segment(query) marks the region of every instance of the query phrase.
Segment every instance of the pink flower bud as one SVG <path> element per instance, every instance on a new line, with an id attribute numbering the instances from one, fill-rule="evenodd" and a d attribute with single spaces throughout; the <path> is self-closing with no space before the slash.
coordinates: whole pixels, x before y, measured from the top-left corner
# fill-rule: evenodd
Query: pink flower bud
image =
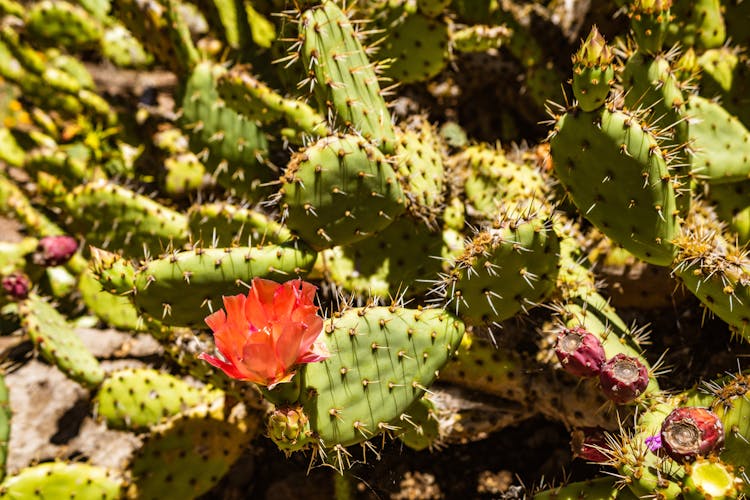
<path id="1" fill-rule="evenodd" d="M 661 439 L 663 448 L 668 455 L 676 461 L 682 463 L 692 461 L 699 456 L 706 456 L 722 447 L 724 442 L 724 432 L 723 425 L 718 416 L 707 408 L 691 407 L 674 409 L 661 425 Z"/>
<path id="2" fill-rule="evenodd" d="M 620 353 L 611 358 L 602 365 L 600 376 L 600 385 L 607 398 L 618 404 L 624 404 L 634 400 L 648 387 L 649 377 L 647 368 L 636 358 Z"/>
<path id="3" fill-rule="evenodd" d="M 602 345 L 598 338 L 584 329 L 579 327 L 572 329 L 564 329 L 558 336 L 555 352 L 564 370 L 579 377 L 592 377 L 599 374 L 601 365 L 605 362 L 605 353 Z"/>

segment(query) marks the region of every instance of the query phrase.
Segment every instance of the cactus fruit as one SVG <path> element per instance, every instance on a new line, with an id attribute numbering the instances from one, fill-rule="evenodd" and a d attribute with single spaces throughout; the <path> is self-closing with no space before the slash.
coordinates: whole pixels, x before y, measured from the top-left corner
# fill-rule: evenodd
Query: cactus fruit
<path id="1" fill-rule="evenodd" d="M 28 276 L 20 272 L 14 272 L 2 277 L 1 282 L 3 291 L 14 300 L 22 300 L 27 298 L 31 290 L 32 286 Z"/>
<path id="2" fill-rule="evenodd" d="M 78 249 L 78 243 L 74 238 L 67 236 L 47 236 L 39 240 L 37 249 L 31 257 L 33 262 L 38 265 L 45 267 L 59 266 L 68 262 Z"/>
<path id="3" fill-rule="evenodd" d="M 706 457 L 722 448 L 724 441 L 724 429 L 719 417 L 708 409 L 695 407 L 682 407 L 676 409 L 668 415 L 662 424 L 661 431 L 661 442 L 665 451 L 671 458 L 680 463 L 693 461 L 699 456 Z"/>
<path id="4" fill-rule="evenodd" d="M 631 402 L 641 394 L 647 387 L 649 380 L 649 376 L 647 368 L 636 358 L 627 356 L 623 354 L 618 354 L 609 359 L 602 365 L 600 373 L 600 384 L 605 395 L 612 401 L 618 404 L 623 404 Z"/>
<path id="5" fill-rule="evenodd" d="M 559 332 L 555 352 L 564 370 L 579 377 L 591 377 L 599 375 L 602 365 L 605 361 L 605 354 L 603 346 L 597 337 L 580 327 L 573 329 L 566 329 Z"/>
<path id="6" fill-rule="evenodd" d="M 383 154 L 363 139 L 352 135 L 326 137 L 295 154 L 290 162 L 282 179 L 280 202 L 288 227 L 298 234 L 306 243 L 318 250 L 351 243 L 364 239 L 385 228 L 405 210 L 405 199 L 393 168 Z"/>

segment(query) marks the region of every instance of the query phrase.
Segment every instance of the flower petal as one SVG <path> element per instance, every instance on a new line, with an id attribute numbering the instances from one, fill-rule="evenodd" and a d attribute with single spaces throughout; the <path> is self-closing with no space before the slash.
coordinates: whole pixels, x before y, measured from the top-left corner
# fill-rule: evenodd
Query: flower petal
<path id="1" fill-rule="evenodd" d="M 330 357 L 331 353 L 329 352 L 325 343 L 322 340 L 314 343 L 310 350 L 300 356 L 297 361 L 299 363 L 310 363 L 322 361 Z"/>
<path id="2" fill-rule="evenodd" d="M 236 366 L 221 359 L 217 357 L 212 356 L 206 353 L 200 353 L 198 358 L 207 362 L 213 366 L 220 369 L 226 373 L 230 377 L 237 379 L 246 379 L 244 375 L 238 370 Z"/>
<path id="3" fill-rule="evenodd" d="M 290 368 L 296 363 L 300 353 L 300 342 L 302 341 L 304 333 L 304 326 L 298 323 L 287 322 L 280 327 L 281 333 L 276 341 L 275 347 L 277 356 L 282 366 L 286 369 Z"/>
<path id="4" fill-rule="evenodd" d="M 276 290 L 280 285 L 274 281 L 258 278 L 254 278 L 251 284 L 251 288 L 248 294 L 245 306 L 245 316 L 249 322 L 257 328 L 262 329 L 268 325 L 273 319 L 272 307 L 274 294 Z"/>
<path id="5" fill-rule="evenodd" d="M 266 343 L 258 343 L 246 344 L 243 349 L 243 357 L 242 364 L 250 370 L 256 373 L 265 380 L 264 384 L 267 385 L 277 378 L 277 374 L 285 372 L 280 366 L 278 359 L 277 361 L 275 350 L 271 342 Z"/>
<path id="6" fill-rule="evenodd" d="M 220 331 L 226 322 L 226 315 L 224 310 L 219 310 L 205 318 L 205 322 L 213 332 Z"/>

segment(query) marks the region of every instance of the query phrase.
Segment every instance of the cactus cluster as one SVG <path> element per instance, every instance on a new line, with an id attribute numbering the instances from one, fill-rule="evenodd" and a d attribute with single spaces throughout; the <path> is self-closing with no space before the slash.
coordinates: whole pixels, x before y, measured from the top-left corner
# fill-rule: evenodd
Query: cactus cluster
<path id="1" fill-rule="evenodd" d="M 22 238 L 0 242 L 0 336 L 23 335 L 38 355 L 92 394 L 89 413 L 110 428 L 135 435 L 140 445 L 120 469 L 60 460 L 5 471 L 13 415 L 4 381 L 0 380 L 0 497 L 196 498 L 212 490 L 256 440 L 265 440 L 289 455 L 303 453 L 345 475 L 358 448 L 377 457 L 388 437 L 422 453 L 478 438 L 537 415 L 558 422 L 571 431 L 576 455 L 600 466 L 599 477 L 532 490 L 533 498 L 742 498 L 750 492 L 750 371 L 702 381 L 701 387 L 678 387 L 644 340 L 645 315 L 630 324 L 599 279 L 630 266 L 655 270 L 635 277 L 641 293 L 621 300 L 647 310 L 678 286 L 693 294 L 691 305 L 717 317 L 738 348 L 750 337 L 750 119 L 745 98 L 749 65 L 740 19 L 748 17 L 747 1 L 618 0 L 590 10 L 601 26 L 561 15 L 557 2 L 411 1 L 39 0 L 0 0 L 0 216 L 17 221 Z M 153 337 L 162 347 L 162 362 L 147 368 L 110 368 L 83 344 L 74 326 L 87 321 Z M 519 409 L 491 423 L 477 406 L 450 404 L 447 387 L 470 389 Z M 111 92 L 101 68 L 114 74 L 167 74 L 167 89 Z M 555 48 L 539 36 L 536 23 L 554 21 L 570 35 Z M 515 70 L 515 86 L 492 80 L 498 68 Z M 618 28 L 610 22 L 616 11 L 627 12 Z M 657 343 L 670 335 L 656 330 Z"/>

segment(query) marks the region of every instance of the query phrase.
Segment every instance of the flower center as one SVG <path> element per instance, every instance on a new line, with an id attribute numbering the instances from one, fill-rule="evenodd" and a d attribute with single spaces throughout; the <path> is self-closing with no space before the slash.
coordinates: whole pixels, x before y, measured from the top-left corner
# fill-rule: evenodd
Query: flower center
<path id="1" fill-rule="evenodd" d="M 566 353 L 573 353 L 579 348 L 582 343 L 583 336 L 575 333 L 568 333 L 559 341 L 559 346 L 562 351 Z"/>
<path id="2" fill-rule="evenodd" d="M 618 362 L 613 366 L 612 371 L 616 379 L 624 383 L 631 383 L 636 382 L 639 378 L 639 369 L 636 364 L 629 360 L 623 360 Z"/>
<path id="3" fill-rule="evenodd" d="M 664 437 L 669 443 L 672 448 L 681 453 L 687 453 L 696 452 L 699 450 L 701 439 L 701 431 L 693 422 L 687 421 L 682 421 L 674 423 L 667 428 L 664 433 Z"/>

